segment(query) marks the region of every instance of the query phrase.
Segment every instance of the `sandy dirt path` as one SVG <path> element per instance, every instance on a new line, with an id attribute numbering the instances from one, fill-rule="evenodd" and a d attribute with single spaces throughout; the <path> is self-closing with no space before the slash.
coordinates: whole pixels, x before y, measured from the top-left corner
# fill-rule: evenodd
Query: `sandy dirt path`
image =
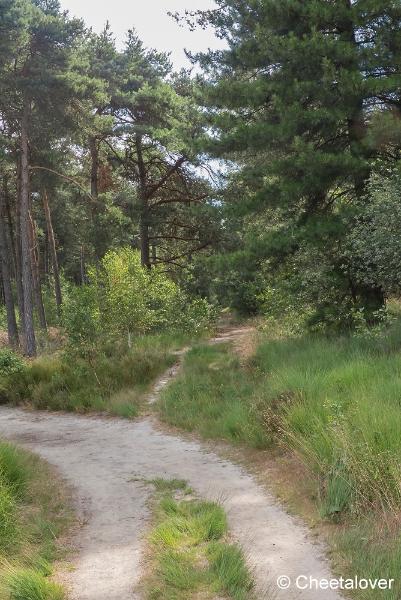
<path id="1" fill-rule="evenodd" d="M 147 505 L 153 488 L 146 482 L 157 477 L 185 479 L 202 497 L 223 502 L 228 514 L 231 533 L 242 546 L 255 573 L 258 599 L 340 600 L 340 596 L 334 591 L 302 591 L 294 588 L 280 591 L 275 583 L 280 575 L 289 576 L 293 582 L 298 575 L 311 575 L 319 579 L 331 576 L 321 548 L 312 540 L 303 526 L 280 507 L 272 496 L 268 495 L 244 469 L 207 450 L 198 442 L 185 440 L 175 435 L 164 433 L 150 417 L 134 422 L 121 419 L 32 412 L 0 406 L 0 436 L 15 441 L 40 455 L 57 468 L 60 473 L 74 488 L 83 525 L 75 541 L 77 550 L 72 569 L 65 575 L 72 600 L 139 600 L 141 596 L 137 588 L 142 572 L 142 554 L 149 517 Z M 171 378 L 165 376 L 166 385 Z"/>

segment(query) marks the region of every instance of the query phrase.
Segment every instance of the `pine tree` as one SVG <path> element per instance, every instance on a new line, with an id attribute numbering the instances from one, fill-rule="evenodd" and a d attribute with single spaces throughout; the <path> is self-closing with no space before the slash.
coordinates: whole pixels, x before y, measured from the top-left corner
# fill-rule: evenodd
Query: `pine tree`
<path id="1" fill-rule="evenodd" d="M 68 110 L 72 100 L 78 100 L 90 84 L 87 78 L 85 59 L 80 52 L 85 33 L 82 21 L 71 19 L 62 12 L 58 1 L 22 0 L 18 3 L 2 0 L 0 14 L 0 30 L 7 32 L 0 43 L 0 111 L 11 139 L 10 148 L 15 135 L 19 141 L 16 150 L 18 169 L 19 230 L 23 300 L 23 319 L 26 355 L 33 356 L 37 352 L 34 327 L 33 300 L 34 287 L 32 257 L 32 239 L 31 182 L 32 165 L 31 158 L 34 148 L 47 146 L 73 123 L 72 112 Z M 35 297 L 40 298 L 40 288 Z"/>
<path id="2" fill-rule="evenodd" d="M 218 155 L 236 159 L 242 165 L 241 178 L 255 207 L 279 206 L 304 229 L 308 243 L 329 246 L 346 235 L 349 208 L 363 200 L 367 183 L 375 161 L 380 157 L 383 161 L 394 160 L 382 146 L 375 145 L 370 130 L 374 119 L 385 114 L 400 114 L 401 84 L 401 6 L 399 2 L 386 0 L 259 0 L 218 0 L 218 9 L 197 15 L 200 21 L 214 24 L 220 36 L 229 42 L 228 50 L 197 57 L 208 73 L 209 81 L 204 87 L 216 134 L 209 146 Z M 365 305 L 379 306 L 383 299 L 382 291 L 354 285 L 352 294 Z M 327 226 L 318 227 L 323 220 Z"/>

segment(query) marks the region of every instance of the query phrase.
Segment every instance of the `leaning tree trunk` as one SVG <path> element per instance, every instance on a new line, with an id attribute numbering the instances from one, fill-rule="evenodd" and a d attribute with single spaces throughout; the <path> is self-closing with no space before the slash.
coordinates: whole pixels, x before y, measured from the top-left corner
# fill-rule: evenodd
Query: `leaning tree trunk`
<path id="1" fill-rule="evenodd" d="M 36 339 L 34 326 L 33 305 L 32 268 L 31 262 L 30 231 L 30 199 L 29 176 L 29 147 L 28 136 L 29 128 L 30 106 L 29 102 L 24 100 L 23 115 L 21 123 L 20 150 L 20 154 L 21 158 L 20 163 L 20 226 L 21 248 L 21 267 L 23 298 L 23 316 L 25 339 L 25 353 L 30 357 L 36 356 Z"/>
<path id="2" fill-rule="evenodd" d="M 1 270 L 5 303 L 7 316 L 8 339 L 11 346 L 15 348 L 19 347 L 19 339 L 12 288 L 11 284 L 10 267 L 8 246 L 6 230 L 4 219 L 4 199 L 3 194 L 0 194 L 0 252 Z"/>
<path id="3" fill-rule="evenodd" d="M 48 200 L 47 191 L 45 190 L 43 194 L 43 203 L 47 229 L 48 242 L 52 265 L 53 269 L 55 290 L 55 295 L 57 308 L 59 316 L 61 316 L 62 296 L 58 260 L 54 232 L 52 223 L 50 207 Z"/>

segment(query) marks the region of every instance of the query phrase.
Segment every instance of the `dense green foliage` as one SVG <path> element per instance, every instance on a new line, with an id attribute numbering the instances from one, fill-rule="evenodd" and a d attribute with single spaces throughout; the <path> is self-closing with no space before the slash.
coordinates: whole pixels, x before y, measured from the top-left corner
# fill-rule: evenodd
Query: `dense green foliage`
<path id="1" fill-rule="evenodd" d="M 1 321 L 13 350 L 0 350 L 0 399 L 41 408 L 83 412 L 93 410 L 135 418 L 151 383 L 175 360 L 171 352 L 209 328 L 223 306 L 245 315 L 260 315 L 264 333 L 255 357 L 244 366 L 225 346 L 197 346 L 188 354 L 182 375 L 164 394 L 158 407 L 163 420 L 211 438 L 222 438 L 256 448 L 276 448 L 301 458 L 312 475 L 322 518 L 350 524 L 336 540 L 349 568 L 359 566 L 355 549 L 363 543 L 367 567 L 376 575 L 387 562 L 389 574 L 399 563 L 398 524 L 391 520 L 401 506 L 399 388 L 400 324 L 389 313 L 389 301 L 401 292 L 400 163 L 401 139 L 401 6 L 397 0 L 218 0 L 215 8 L 186 15 L 192 26 L 212 26 L 227 48 L 192 57 L 198 74 L 174 73 L 167 54 L 145 48 L 132 28 L 119 48 L 108 25 L 97 35 L 62 10 L 58 0 L 0 0 L 0 211 Z M 199 551 L 209 567 L 200 576 L 196 561 L 170 547 L 159 556 L 154 597 L 182 597 L 203 584 L 234 598 L 245 598 L 250 588 L 240 552 L 215 540 L 207 552 Z M 17 536 L 16 511 L 25 492 L 17 471 L 8 470 L 5 451 L 0 477 L 0 552 Z M 29 563 L 24 572 L 8 581 L 14 598 L 58 596 L 37 579 Z M 376 514 L 385 515 L 391 544 L 385 553 L 372 534 L 362 537 Z M 184 505 L 169 498 L 160 508 L 168 521 L 174 512 L 193 523 L 200 503 Z M 272 336 L 275 321 L 286 322 L 287 336 Z M 210 518 L 221 515 L 218 508 L 202 505 Z M 212 542 L 195 528 L 197 545 Z M 167 531 L 174 542 L 177 532 L 169 521 Z"/>
<path id="2" fill-rule="evenodd" d="M 194 57 L 203 71 L 198 77 L 174 73 L 167 55 L 144 47 L 132 28 L 120 50 L 108 25 L 97 35 L 61 10 L 58 2 L 21 1 L 16 4 L 3 0 L 1 18 L 5 32 L 0 49 L 1 164 L 3 173 L 0 239 L 9 340 L 30 355 L 36 354 L 35 327 L 46 328 L 46 320 L 59 327 L 61 314 L 70 325 L 69 308 L 60 308 L 67 297 L 83 305 L 74 312 L 76 336 L 96 337 L 96 319 L 86 321 L 87 300 L 109 316 L 100 326 L 127 338 L 171 322 L 192 299 L 200 311 L 204 297 L 247 314 L 286 312 L 296 306 L 303 322 L 315 329 L 355 327 L 361 314 L 369 324 L 376 320 L 388 296 L 399 289 L 396 218 L 388 225 L 399 188 L 401 9 L 394 1 L 263 0 L 218 0 L 217 9 L 193 14 L 191 19 L 212 27 L 228 43 L 227 49 Z M 72 290 L 75 285 L 105 288 L 101 300 L 95 298 L 92 290 Z M 214 176 L 213 156 L 224 160 L 222 177 Z"/>
<path id="3" fill-rule="evenodd" d="M 354 323 L 353 312 L 364 308 L 367 321 L 372 321 L 395 285 L 382 277 L 380 259 L 385 256 L 388 238 L 383 228 L 383 218 L 378 216 L 375 241 L 369 256 L 360 248 L 350 243 L 359 232 L 367 244 L 372 213 L 381 212 L 377 199 L 370 200 L 369 178 L 374 176 L 377 188 L 382 177 L 398 164 L 400 153 L 400 115 L 401 8 L 397 2 L 336 0 L 330 3 L 325 0 L 249 0 L 244 2 L 218 0 L 216 10 L 195 13 L 194 18 L 202 24 L 211 24 L 228 44 L 228 49 L 195 57 L 206 71 L 201 83 L 202 100 L 207 108 L 213 133 L 207 148 L 212 154 L 232 161 L 234 166 L 224 193 L 229 236 L 223 241 L 228 256 L 209 259 L 208 266 L 215 273 L 211 293 L 218 291 L 246 314 L 264 310 L 263 296 L 271 290 L 280 304 L 294 304 L 310 318 L 313 326 L 349 327 Z M 392 277 L 398 281 L 400 271 L 396 270 Z"/>

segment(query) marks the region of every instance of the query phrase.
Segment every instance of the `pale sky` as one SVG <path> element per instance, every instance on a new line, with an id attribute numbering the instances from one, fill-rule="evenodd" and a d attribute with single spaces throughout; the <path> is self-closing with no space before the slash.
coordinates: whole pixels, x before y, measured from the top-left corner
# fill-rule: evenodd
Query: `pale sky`
<path id="1" fill-rule="evenodd" d="M 96 32 L 100 31 L 108 19 L 118 42 L 123 41 L 127 30 L 134 27 L 145 45 L 158 50 L 171 52 L 171 59 L 175 68 L 188 67 L 189 63 L 185 56 L 184 49 L 195 51 L 206 50 L 210 47 L 214 49 L 222 47 L 223 42 L 217 39 L 212 30 L 191 32 L 186 26 L 179 26 L 172 18 L 167 15 L 167 11 L 184 13 L 185 9 L 193 10 L 200 9 L 209 9 L 215 6 L 214 0 L 61 0 L 61 8 L 68 9 L 73 16 L 83 18 L 87 25 L 92 27 Z"/>

